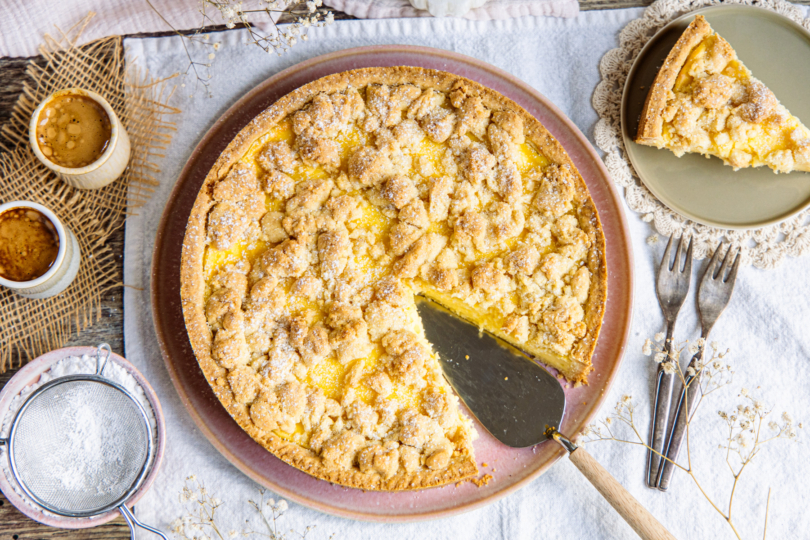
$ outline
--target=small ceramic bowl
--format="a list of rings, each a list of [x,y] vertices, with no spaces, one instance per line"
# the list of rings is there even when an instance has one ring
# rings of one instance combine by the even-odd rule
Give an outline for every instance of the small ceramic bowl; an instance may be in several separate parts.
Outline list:
[[[12,505],[28,517],[43,524],[64,529],[80,529],[97,526],[108,522],[120,516],[120,512],[115,509],[99,515],[83,518],[62,517],[43,510],[21,494],[22,490],[13,478],[8,478],[0,467],[0,489]],[[49,352],[28,363],[15,374],[0,391],[0,424],[6,416],[13,400],[25,387],[37,382],[42,374],[63,358],[70,356],[95,355],[97,347],[70,347]],[[151,467],[140,487],[125,503],[130,509],[150,488],[155,480],[164,456],[166,432],[165,421],[161,406],[156,394],[149,383],[133,365],[121,356],[113,353],[109,360],[118,364],[129,372],[143,389],[145,395],[151,406],[156,423],[155,452]],[[5,450],[0,449],[0,460],[8,460]]]
[[[33,112],[29,125],[29,142],[34,153],[39,160],[68,184],[79,189],[97,189],[107,185],[119,178],[123,173],[129,161],[131,150],[129,138],[122,124],[108,102],[95,92],[78,88],[71,88],[58,91],[43,100]],[[37,121],[42,110],[54,99],[65,95],[78,95],[87,97],[95,101],[103,108],[110,120],[111,132],[110,141],[106,149],[96,161],[84,167],[74,168],[63,167],[49,160],[42,152],[37,141],[36,134]]]
[[[29,208],[39,211],[52,223],[57,233],[59,243],[59,247],[56,259],[46,273],[35,279],[23,282],[13,281],[0,277],[0,285],[4,286],[25,297],[37,299],[46,298],[57,295],[70,285],[78,273],[81,257],[80,247],[75,236],[51,210],[37,203],[25,201],[13,201],[0,205],[0,213],[16,208]]]

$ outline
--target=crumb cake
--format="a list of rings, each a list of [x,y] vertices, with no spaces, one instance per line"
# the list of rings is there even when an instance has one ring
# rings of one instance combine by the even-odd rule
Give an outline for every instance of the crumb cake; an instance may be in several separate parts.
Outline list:
[[[604,241],[597,212],[582,179],[560,144],[534,118],[509,99],[470,80],[444,72],[408,67],[359,69],[322,78],[288,94],[258,116],[236,136],[209,172],[192,210],[183,246],[180,294],[191,345],[215,394],[245,432],[282,460],[318,478],[351,487],[378,490],[417,489],[459,481],[477,474],[472,444],[477,432],[446,381],[416,312],[414,295],[425,295],[536,356],[574,384],[586,382],[606,300]]]
[[[718,157],[736,170],[741,168],[767,166],[775,172],[810,171],[810,131],[778,101],[775,95],[744,66],[729,43],[715,32],[703,16],[698,14],[681,36],[667,57],[649,91],[641,117],[636,139],[637,143],[671,150],[679,157],[688,152]]]

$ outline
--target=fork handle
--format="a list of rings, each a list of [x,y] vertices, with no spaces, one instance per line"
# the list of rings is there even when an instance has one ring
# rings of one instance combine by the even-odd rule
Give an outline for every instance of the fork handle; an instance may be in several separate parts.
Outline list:
[[[687,424],[694,413],[698,403],[698,393],[700,389],[700,379],[701,373],[696,366],[702,357],[703,352],[702,348],[694,356],[688,366],[695,370],[695,375],[688,375],[685,379],[685,384],[679,399],[675,414],[675,418],[665,452],[667,459],[662,461],[657,480],[657,486],[659,490],[664,491],[668,489],[673,474],[676,468],[674,463],[677,459],[679,452],[686,434]]]
[[[660,465],[663,460],[668,425],[672,398],[674,375],[666,373],[661,365],[659,365],[656,378],[656,388],[650,428],[649,445],[647,452],[647,485],[651,488],[656,488]],[[667,325],[667,335],[664,345],[664,352],[668,358],[672,348],[672,338],[674,327],[674,321]]]
[[[659,366],[656,381],[655,403],[653,411],[653,417],[650,428],[649,447],[647,453],[647,486],[653,488],[657,487],[657,480],[661,462],[664,454],[668,423],[674,383],[674,374],[668,374]]]

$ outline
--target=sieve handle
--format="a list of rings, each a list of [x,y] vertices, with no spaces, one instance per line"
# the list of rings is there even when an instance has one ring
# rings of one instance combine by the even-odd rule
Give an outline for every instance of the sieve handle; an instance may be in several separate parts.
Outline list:
[[[123,504],[118,508],[129,526],[131,534],[131,539],[135,540],[135,525],[136,525],[159,536],[164,540],[169,540],[165,534],[154,528],[138,521],[129,509]]]
[[[96,354],[96,365],[97,363],[96,375],[102,376],[106,364],[112,353],[110,345],[106,343],[103,343],[98,346]],[[107,353],[102,357],[102,354],[103,351]]]

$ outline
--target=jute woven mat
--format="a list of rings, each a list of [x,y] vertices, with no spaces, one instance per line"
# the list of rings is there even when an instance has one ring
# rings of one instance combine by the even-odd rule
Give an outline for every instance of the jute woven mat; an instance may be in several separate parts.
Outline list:
[[[62,294],[48,299],[34,300],[21,297],[7,289],[0,287],[0,374],[13,367],[12,358],[31,359],[63,345],[71,333],[92,325],[101,315],[101,295],[111,288],[123,286],[119,268],[107,241],[113,232],[122,228],[127,215],[145,203],[156,185],[157,161],[170,141],[175,126],[164,117],[181,112],[167,104],[171,92],[165,80],[155,81],[148,74],[126,69],[121,36],[108,37],[77,48],[74,44],[92,18],[92,12],[82,23],[57,37],[46,35],[41,51],[45,64],[30,63],[26,71],[32,81],[27,82],[7,124],[3,126],[0,138],[0,203],[16,200],[35,201],[53,210],[77,236],[82,255],[80,270],[75,280]],[[131,140],[132,154],[129,166],[121,178],[101,189],[84,191],[66,185],[36,159],[28,144],[28,125],[31,114],[38,103],[56,90],[78,86],[103,95],[117,113]]]

